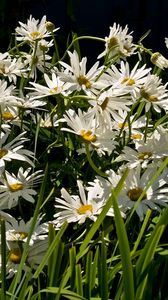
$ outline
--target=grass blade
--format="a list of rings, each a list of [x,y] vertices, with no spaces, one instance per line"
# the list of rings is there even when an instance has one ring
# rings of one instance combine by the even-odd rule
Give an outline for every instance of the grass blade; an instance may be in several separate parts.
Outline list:
[[[99,248],[98,246],[95,253],[94,260],[92,266],[92,277],[91,288],[92,290],[95,286],[95,282],[97,273],[98,262],[99,252]]]
[[[80,294],[78,295],[83,296],[83,290],[82,277],[82,273],[81,266],[82,265],[78,264],[76,266],[76,277],[75,275],[76,283],[76,288],[77,294]]]
[[[87,234],[82,244],[76,257],[76,262],[78,262],[80,258],[84,255],[91,240],[96,232],[99,228],[106,216],[108,212],[112,205],[112,199],[113,198],[109,197],[102,211],[93,225]],[[120,180],[115,189],[116,195],[118,195],[122,188],[124,182],[128,174],[128,170],[127,168]],[[61,288],[64,288],[70,276],[70,268],[68,268],[61,284]]]
[[[52,243],[43,257],[41,262],[33,276],[34,279],[38,278],[39,275],[48,261],[49,258],[53,252],[56,247],[57,247],[60,240],[66,229],[68,225],[67,223],[64,223],[61,228],[58,232],[55,238]]]
[[[124,293],[124,299],[127,300],[135,300],[134,297],[134,282],[132,265],[131,260],[130,249],[125,226],[120,211],[118,207],[115,191],[112,191],[112,195],[114,212],[114,218],[116,227],[117,235],[119,242],[119,246],[121,257],[123,275]]]
[[[105,242],[104,237],[102,237],[101,250],[100,254],[101,268],[101,275],[100,273],[101,279],[101,299],[104,300],[108,300],[108,284],[107,267],[107,251]]]
[[[168,208],[165,208],[160,218],[160,219],[156,225],[150,237],[146,243],[137,262],[136,267],[137,288],[136,297],[135,299],[139,300],[143,299],[143,294],[147,280],[147,269],[151,262],[154,256],[157,246],[166,226],[168,223]]]
[[[75,277],[76,271],[75,273],[76,259],[76,248],[73,246],[69,251],[69,255],[70,267],[71,271],[70,282],[71,289],[73,292],[75,285]]]
[[[92,271],[92,261],[93,255],[92,251],[89,251],[87,255],[86,262],[86,273],[85,288],[85,295],[86,299],[88,299],[89,300],[91,296],[91,287]]]
[[[1,269],[2,283],[1,292],[2,290],[1,295],[3,300],[7,299],[6,298],[6,233],[5,224],[5,220],[2,218],[0,222],[1,226]]]

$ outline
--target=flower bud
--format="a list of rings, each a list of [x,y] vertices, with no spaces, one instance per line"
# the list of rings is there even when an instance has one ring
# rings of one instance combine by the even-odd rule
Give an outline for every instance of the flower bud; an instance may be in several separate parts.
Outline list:
[[[52,22],[48,21],[46,23],[46,27],[47,31],[52,32],[55,28],[55,26]]]
[[[151,62],[155,65],[161,69],[168,68],[168,61],[163,55],[158,52],[156,52],[152,54],[151,57]]]

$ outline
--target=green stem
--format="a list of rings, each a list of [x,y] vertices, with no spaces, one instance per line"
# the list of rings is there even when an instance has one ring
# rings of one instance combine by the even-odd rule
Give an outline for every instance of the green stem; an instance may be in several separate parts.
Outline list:
[[[1,295],[3,300],[7,299],[6,298],[6,236],[5,231],[6,233],[5,228],[5,220],[3,219],[1,219],[1,260],[2,258],[1,264],[1,268],[2,284]]]
[[[97,37],[91,36],[82,36],[78,37],[72,40],[72,41],[68,47],[67,48],[64,54],[60,60],[61,61],[63,61],[67,54],[68,50],[72,47],[75,42],[83,39],[88,39],[95,40],[103,42],[105,42],[105,39]]]
[[[53,57],[53,60],[56,60],[54,61],[52,61],[53,65],[55,62],[56,61],[57,63],[60,59],[59,58],[59,52],[57,43],[53,30],[51,33],[54,43],[55,49],[55,53]]]
[[[89,144],[87,143],[85,143],[85,148],[88,161],[90,165],[95,172],[102,177],[108,177],[108,175],[99,169],[94,163],[91,157],[89,149]]]
[[[9,54],[13,54],[12,53],[15,49],[19,50],[17,49],[22,46],[27,42],[25,41],[20,42],[22,43],[17,44],[12,48],[9,50],[8,51]]]

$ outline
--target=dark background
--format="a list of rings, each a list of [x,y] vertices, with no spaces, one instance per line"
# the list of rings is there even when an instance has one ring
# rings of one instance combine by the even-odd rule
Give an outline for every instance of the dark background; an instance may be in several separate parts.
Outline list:
[[[43,15],[46,15],[48,21],[52,21],[56,27],[60,27],[58,39],[60,35],[62,39],[62,44],[65,43],[70,31],[77,32],[78,35],[92,35],[102,37],[108,36],[109,32],[109,26],[112,26],[114,22],[118,23],[124,27],[128,23],[129,30],[134,32],[134,41],[137,42],[142,35],[148,30],[151,29],[151,33],[145,40],[145,46],[161,53],[168,57],[168,49],[165,47],[164,38],[168,36],[168,0],[126,0],[128,1],[120,0],[67,0],[0,0],[0,52],[6,51],[9,44],[11,34],[18,25],[18,21],[26,22],[27,18],[29,18],[30,14],[36,19],[41,19]],[[90,56],[91,58],[96,59],[97,55],[104,50],[104,45],[98,43],[82,41],[80,42],[82,49],[82,55]]]

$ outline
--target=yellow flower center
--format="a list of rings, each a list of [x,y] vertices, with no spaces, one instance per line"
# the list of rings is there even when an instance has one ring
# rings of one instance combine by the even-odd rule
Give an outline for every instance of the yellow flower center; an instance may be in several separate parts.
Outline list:
[[[8,150],[4,148],[3,148],[1,149],[0,150],[0,159],[5,156],[8,152]]]
[[[19,264],[20,263],[22,254],[20,248],[15,248],[10,251],[8,259],[15,264]]]
[[[158,101],[158,100],[157,96],[148,94],[142,87],[141,92],[141,96],[150,102],[154,102]]]
[[[158,101],[158,98],[154,95],[150,95],[148,98],[148,99],[150,102],[154,102]]]
[[[152,54],[151,58],[151,62],[154,64],[156,64],[159,59],[161,56],[162,55],[158,52],[156,52]]]
[[[129,53],[131,52],[131,47],[130,47],[126,45],[123,46],[124,50],[128,51],[126,52]]]
[[[142,152],[138,154],[138,159],[140,160],[144,160],[149,158],[153,155],[152,154],[151,152]]]
[[[121,84],[126,84],[127,86],[131,86],[135,84],[135,80],[127,77],[125,77],[121,82]]]
[[[0,67],[0,74],[2,74],[6,73],[5,66],[5,64],[1,64]]]
[[[136,134],[132,134],[131,137],[133,139],[142,139],[142,134],[138,133]]]
[[[89,131],[84,130],[81,130],[80,134],[83,139],[88,142],[95,142],[97,138],[96,139],[96,135],[93,134],[92,131],[88,130]]]
[[[58,87],[56,85],[54,88],[50,89],[50,94],[54,94],[58,92]]]
[[[37,65],[38,61],[39,61],[37,56],[35,56],[34,58],[33,56],[32,63],[32,64]]]
[[[42,34],[38,31],[33,31],[35,32],[31,32],[31,34],[30,34],[33,40],[35,40],[39,38],[42,38]]]
[[[105,110],[108,104],[109,100],[109,99],[110,98],[106,97],[103,102],[102,102],[100,106],[102,109],[103,110]]]
[[[23,184],[18,182],[19,183],[13,183],[15,184],[8,185],[10,191],[12,192],[16,192],[23,189],[24,187],[24,185]]]
[[[27,239],[28,233],[26,232],[18,231],[20,232],[15,232],[15,234],[19,234],[21,239],[24,240],[26,237]]]
[[[7,121],[7,120],[11,120],[15,118],[14,117],[13,115],[10,111],[6,111],[2,113],[2,118]]]
[[[82,85],[80,86],[85,85],[87,89],[91,88],[91,83],[90,82],[85,76],[81,75],[78,77],[78,81],[79,85]]]
[[[86,204],[88,205],[83,205],[78,208],[77,211],[79,214],[86,214],[89,210],[92,214],[93,208],[91,204]]]
[[[107,44],[109,49],[113,48],[119,45],[117,37],[114,36],[109,40],[108,44]]]
[[[124,123],[120,122],[119,121],[118,126],[121,130],[121,128],[125,128],[128,127],[128,122],[122,122]]]
[[[132,201],[137,201],[139,198],[143,191],[143,189],[138,187],[137,187],[130,189],[127,193],[127,195],[130,199]],[[144,195],[143,199],[147,198],[146,197],[146,195]]]

